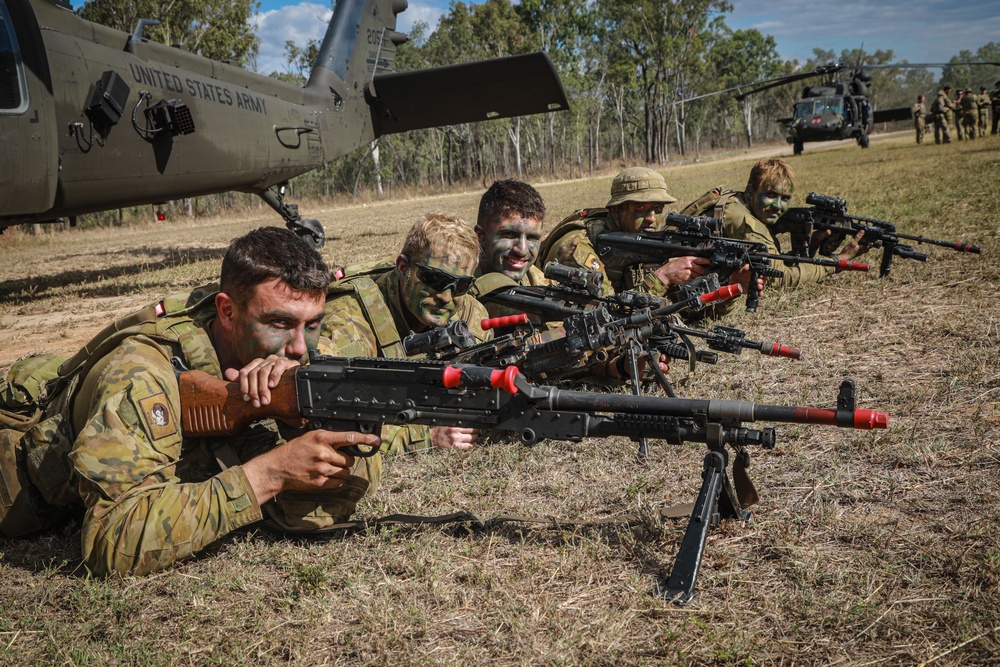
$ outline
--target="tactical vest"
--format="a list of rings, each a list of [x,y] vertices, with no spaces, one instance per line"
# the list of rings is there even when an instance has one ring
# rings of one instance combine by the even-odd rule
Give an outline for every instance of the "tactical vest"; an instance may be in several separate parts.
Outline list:
[[[403,348],[402,341],[391,310],[375,280],[395,269],[381,259],[349,265],[338,270],[335,275],[340,275],[340,279],[329,289],[327,299],[344,298],[350,294],[355,295],[366,320],[371,327],[377,343],[381,356],[388,358],[406,358]]]
[[[540,249],[539,256],[547,259],[550,251],[555,243],[571,232],[581,230],[585,231],[592,247],[597,253],[598,247],[597,238],[599,234],[609,230],[608,221],[610,214],[607,208],[579,209],[560,222],[544,241]],[[643,265],[621,265],[595,255],[603,263],[607,281],[606,285],[614,286],[616,290],[642,289],[645,272]],[[591,266],[584,266],[585,270],[596,270]]]
[[[36,355],[17,361],[6,370],[0,383],[0,534],[13,537],[43,529],[60,520],[79,499],[71,485],[71,468],[68,457],[75,440],[72,424],[73,402],[89,372],[129,336],[144,335],[159,343],[180,347],[183,355],[204,347],[204,335],[192,317],[194,312],[214,301],[217,286],[210,286],[185,294],[176,294],[113,322],[100,332],[76,354],[68,359],[57,355]]]
[[[707,192],[697,199],[684,207],[680,212],[682,215],[698,216],[702,216],[706,215],[713,218],[722,219],[724,215],[725,207],[739,192],[734,190],[726,189],[721,185]]]

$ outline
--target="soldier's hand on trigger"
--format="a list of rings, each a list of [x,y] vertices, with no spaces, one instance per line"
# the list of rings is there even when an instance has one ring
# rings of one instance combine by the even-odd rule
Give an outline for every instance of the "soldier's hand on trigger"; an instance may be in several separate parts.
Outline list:
[[[341,447],[353,444],[376,446],[381,442],[377,435],[357,432],[338,432],[322,430],[312,430],[246,462],[242,466],[259,504],[266,502],[282,491],[291,490],[307,491],[321,489],[330,490],[340,488],[348,477],[355,461],[354,457],[341,451]]]
[[[825,240],[832,235],[832,230],[828,229],[814,229],[811,235],[809,243],[809,250],[810,256],[813,256],[818,250]]]
[[[684,257],[674,258],[655,270],[655,274],[665,286],[679,285],[705,274],[710,263],[710,259],[698,257],[686,256]]]
[[[242,369],[226,369],[224,373],[225,377],[229,382],[239,380],[244,401],[252,403],[255,408],[270,404],[271,394],[270,390],[275,387],[286,370],[299,366],[299,362],[275,355],[270,355],[266,358],[253,360]]]
[[[441,449],[446,449],[469,450],[475,445],[479,433],[478,429],[462,427],[432,427],[430,431],[431,443],[434,448]]]

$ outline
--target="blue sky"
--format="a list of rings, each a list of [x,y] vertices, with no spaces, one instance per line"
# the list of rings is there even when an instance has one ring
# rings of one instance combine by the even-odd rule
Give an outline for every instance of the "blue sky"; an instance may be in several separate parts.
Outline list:
[[[864,45],[866,51],[893,49],[896,57],[913,63],[946,61],[962,49],[975,50],[990,41],[1000,41],[1000,2],[992,0],[838,0],[834,2],[819,0],[731,0],[735,10],[725,16],[727,24],[734,29],[755,28],[774,37],[782,58],[804,61],[811,56],[813,47],[839,52]],[[310,38],[321,38],[331,12],[329,1],[261,0],[261,10],[257,17],[258,33],[262,40],[257,69],[264,73],[284,69],[284,44],[289,38],[301,46]],[[410,0],[408,9],[400,15],[397,29],[406,33],[416,20],[426,21],[433,29],[441,15],[447,11],[450,0]]]

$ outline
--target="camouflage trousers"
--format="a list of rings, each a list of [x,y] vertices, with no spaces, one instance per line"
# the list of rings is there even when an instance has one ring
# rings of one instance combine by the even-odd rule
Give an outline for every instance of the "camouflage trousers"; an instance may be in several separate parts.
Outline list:
[[[979,136],[985,137],[988,131],[989,122],[988,121],[988,109],[984,107],[978,110],[978,124]]]
[[[934,127],[935,143],[938,144],[951,142],[949,123],[945,120],[943,116],[936,116],[934,119]]]
[[[964,115],[962,122],[965,135],[965,138],[971,140],[976,138],[977,132],[977,125],[978,119],[977,114],[972,113],[968,113]]]
[[[916,136],[916,143],[921,145],[925,132],[925,123],[923,117],[914,117],[914,125]]]

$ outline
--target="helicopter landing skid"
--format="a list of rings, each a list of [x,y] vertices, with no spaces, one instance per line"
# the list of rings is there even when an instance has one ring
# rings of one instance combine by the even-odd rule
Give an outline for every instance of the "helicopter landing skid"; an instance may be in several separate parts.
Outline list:
[[[297,204],[287,204],[284,200],[284,193],[288,183],[283,183],[274,188],[270,188],[260,193],[261,198],[280,214],[285,221],[287,227],[294,232],[315,249],[322,248],[325,243],[325,233],[321,223],[315,218],[302,218],[299,214]]]

